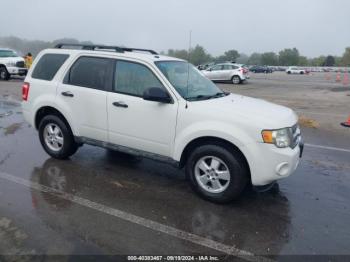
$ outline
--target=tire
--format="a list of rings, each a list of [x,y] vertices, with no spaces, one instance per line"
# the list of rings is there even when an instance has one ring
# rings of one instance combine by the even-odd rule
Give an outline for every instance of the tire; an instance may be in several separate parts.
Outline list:
[[[194,191],[201,197],[207,200],[218,203],[226,203],[236,199],[239,197],[245,188],[248,182],[249,172],[244,160],[240,154],[236,152],[231,152],[222,145],[205,145],[198,147],[192,151],[186,165],[186,175]],[[217,179],[221,176],[224,179]],[[207,164],[203,165],[203,160]],[[217,174],[221,171],[221,175]]]
[[[305,72],[301,71],[300,74],[303,75],[304,73]]]
[[[45,151],[52,157],[58,159],[67,159],[76,152],[79,146],[77,144],[74,140],[74,137],[70,128],[68,124],[59,117],[55,115],[46,115],[41,121],[38,128],[40,141]],[[51,126],[51,131],[49,130]]]
[[[2,80],[6,81],[10,79],[10,75],[7,70],[6,67],[2,66],[1,68],[0,66],[0,80]]]
[[[239,76],[235,75],[236,76],[233,76],[231,80],[233,84],[240,84],[241,82],[241,78]]]
[[[287,74],[291,74],[291,71],[288,71]]]

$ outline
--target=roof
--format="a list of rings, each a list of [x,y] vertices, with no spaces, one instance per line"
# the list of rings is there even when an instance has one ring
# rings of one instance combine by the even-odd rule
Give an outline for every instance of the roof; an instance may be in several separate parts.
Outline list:
[[[107,56],[111,57],[120,58],[132,58],[149,62],[164,61],[185,61],[180,59],[172,57],[157,54],[156,52],[152,50],[131,48],[122,47],[104,46],[98,46],[90,45],[92,46],[72,45],[74,47],[86,47],[88,48],[78,49],[64,48],[65,45],[70,46],[69,44],[59,44],[54,48],[46,49],[44,53],[56,53],[78,55],[82,54],[97,55]],[[96,47],[102,49],[93,49]]]
[[[221,65],[234,65],[242,67],[243,65],[244,64],[240,64],[229,62],[222,62],[224,63],[219,63],[212,66]]]

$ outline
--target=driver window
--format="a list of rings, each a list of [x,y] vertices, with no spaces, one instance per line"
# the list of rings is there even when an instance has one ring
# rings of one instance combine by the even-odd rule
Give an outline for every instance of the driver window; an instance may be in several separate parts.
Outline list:
[[[152,87],[156,87],[163,88],[162,84],[149,68],[141,64],[125,61],[117,61],[115,78],[114,91],[118,93],[129,94],[129,95],[138,96],[142,97],[145,90]]]

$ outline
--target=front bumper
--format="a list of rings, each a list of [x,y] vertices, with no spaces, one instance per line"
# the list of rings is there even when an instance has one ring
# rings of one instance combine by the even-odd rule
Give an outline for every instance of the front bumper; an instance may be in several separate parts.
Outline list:
[[[252,155],[250,156],[252,161],[248,160],[250,167],[252,184],[255,186],[261,186],[266,185],[272,183],[277,180],[287,177],[294,173],[298,166],[303,152],[304,145],[301,139],[298,145],[294,148],[277,148],[275,145],[262,143],[248,145],[247,148]]]
[[[19,75],[23,76],[27,74],[28,69],[27,68],[13,67],[7,67],[7,70],[10,75]]]

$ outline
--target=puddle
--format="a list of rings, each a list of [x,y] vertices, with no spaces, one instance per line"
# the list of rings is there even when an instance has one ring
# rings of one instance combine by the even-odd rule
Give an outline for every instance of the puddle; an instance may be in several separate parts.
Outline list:
[[[6,117],[18,112],[18,110],[14,110],[20,106],[20,103],[12,101],[0,100],[0,118]]]
[[[14,123],[9,126],[4,128],[4,134],[7,135],[11,135],[15,133],[15,132],[21,128],[22,123]]]
[[[345,92],[350,91],[350,88],[348,87],[334,87],[336,88],[332,88],[331,91],[334,92]]]

